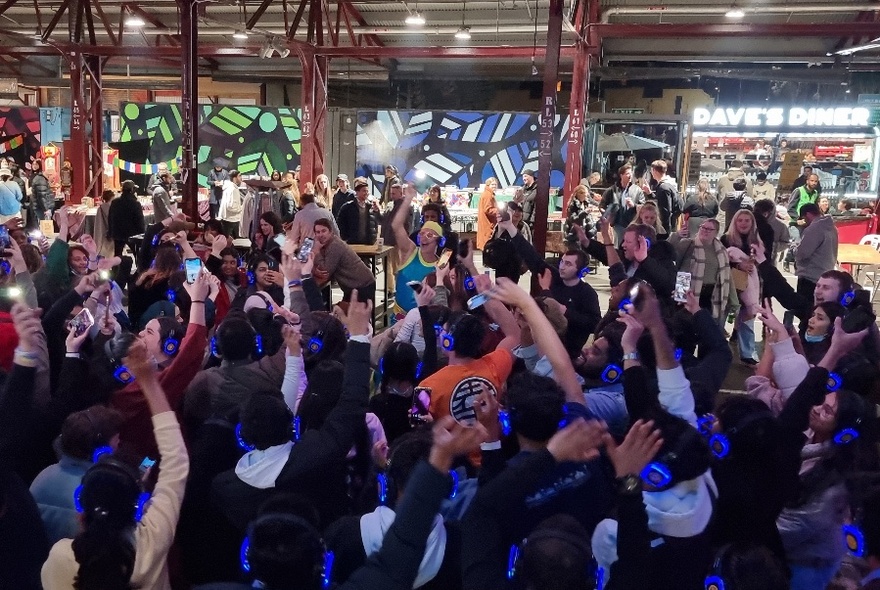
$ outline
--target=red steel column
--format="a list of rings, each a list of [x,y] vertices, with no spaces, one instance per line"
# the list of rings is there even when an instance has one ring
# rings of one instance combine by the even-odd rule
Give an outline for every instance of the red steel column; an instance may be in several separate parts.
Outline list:
[[[554,132],[557,98],[556,93],[558,74],[562,27],[563,0],[550,0],[547,35],[547,48],[544,66],[543,91],[540,116],[538,167],[536,206],[533,236],[533,244],[542,256],[546,247],[546,242],[550,181],[550,173],[554,148]]]
[[[197,5],[194,0],[177,0],[180,9],[182,64],[181,116],[182,148],[181,178],[183,185],[183,212],[193,221],[198,222],[198,152],[199,148],[198,133],[199,116],[198,91],[198,60]]]
[[[67,145],[70,149],[65,151],[64,157],[72,164],[72,181],[70,201],[75,204],[79,204],[86,193],[90,180],[88,141],[86,130],[86,119],[85,90],[83,77],[84,63],[83,55],[78,49],[69,55],[71,110],[70,140]]]
[[[316,56],[314,51],[307,49],[299,49],[299,55],[302,66],[302,111],[301,134],[301,162],[300,183],[313,182],[316,177],[324,172],[324,152],[327,109],[327,91],[328,57]]]
[[[106,165],[103,160],[104,128],[104,120],[102,96],[102,58],[91,56],[88,60],[90,75],[90,81],[89,106],[91,126],[91,171],[92,175],[91,196],[96,199],[102,196],[104,182],[103,167]]]
[[[584,124],[587,108],[587,93],[589,82],[589,70],[590,62],[588,50],[583,43],[578,43],[577,52],[574,63],[569,111],[569,132],[563,194],[563,212],[567,211],[568,203],[571,195],[580,182],[583,172],[583,146]]]

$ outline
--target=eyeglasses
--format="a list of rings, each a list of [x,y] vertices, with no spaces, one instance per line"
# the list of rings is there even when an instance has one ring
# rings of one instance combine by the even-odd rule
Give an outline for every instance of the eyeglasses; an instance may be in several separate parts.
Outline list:
[[[711,225],[707,226],[708,225],[703,225],[699,226],[700,231],[712,232],[717,231],[715,226]]]

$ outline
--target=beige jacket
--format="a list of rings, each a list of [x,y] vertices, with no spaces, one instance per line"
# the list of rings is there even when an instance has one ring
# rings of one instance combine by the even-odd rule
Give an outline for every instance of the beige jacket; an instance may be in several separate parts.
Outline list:
[[[172,412],[166,412],[152,417],[154,433],[161,458],[161,471],[150,502],[141,521],[134,530],[135,548],[136,552],[131,587],[157,590],[171,590],[167,565],[167,556],[173,541],[185,489],[189,466],[188,456],[176,415]],[[72,550],[72,539],[63,539],[53,546],[41,572],[41,580],[45,590],[72,590],[79,567]]]

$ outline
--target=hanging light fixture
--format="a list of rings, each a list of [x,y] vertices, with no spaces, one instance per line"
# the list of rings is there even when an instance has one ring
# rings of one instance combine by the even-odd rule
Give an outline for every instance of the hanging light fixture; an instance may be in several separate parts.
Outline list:
[[[725,13],[725,17],[731,19],[740,19],[745,17],[745,12],[741,9],[736,6],[737,5],[732,5],[730,9]]]
[[[466,1],[464,1],[462,7],[462,23],[460,28],[455,34],[455,39],[466,40],[471,39],[470,28],[465,25]]]
[[[238,30],[231,36],[235,39],[240,40],[246,40],[249,38],[247,32],[243,30]]]
[[[140,28],[145,26],[146,22],[140,17],[128,11],[124,20],[124,26],[131,28]]]

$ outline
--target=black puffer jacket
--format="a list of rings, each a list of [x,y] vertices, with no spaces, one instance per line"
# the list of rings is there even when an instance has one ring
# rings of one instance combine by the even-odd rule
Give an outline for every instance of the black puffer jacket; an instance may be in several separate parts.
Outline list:
[[[32,195],[31,206],[36,210],[41,212],[50,211],[53,209],[55,198],[48,179],[40,171],[33,176],[30,182]]]

